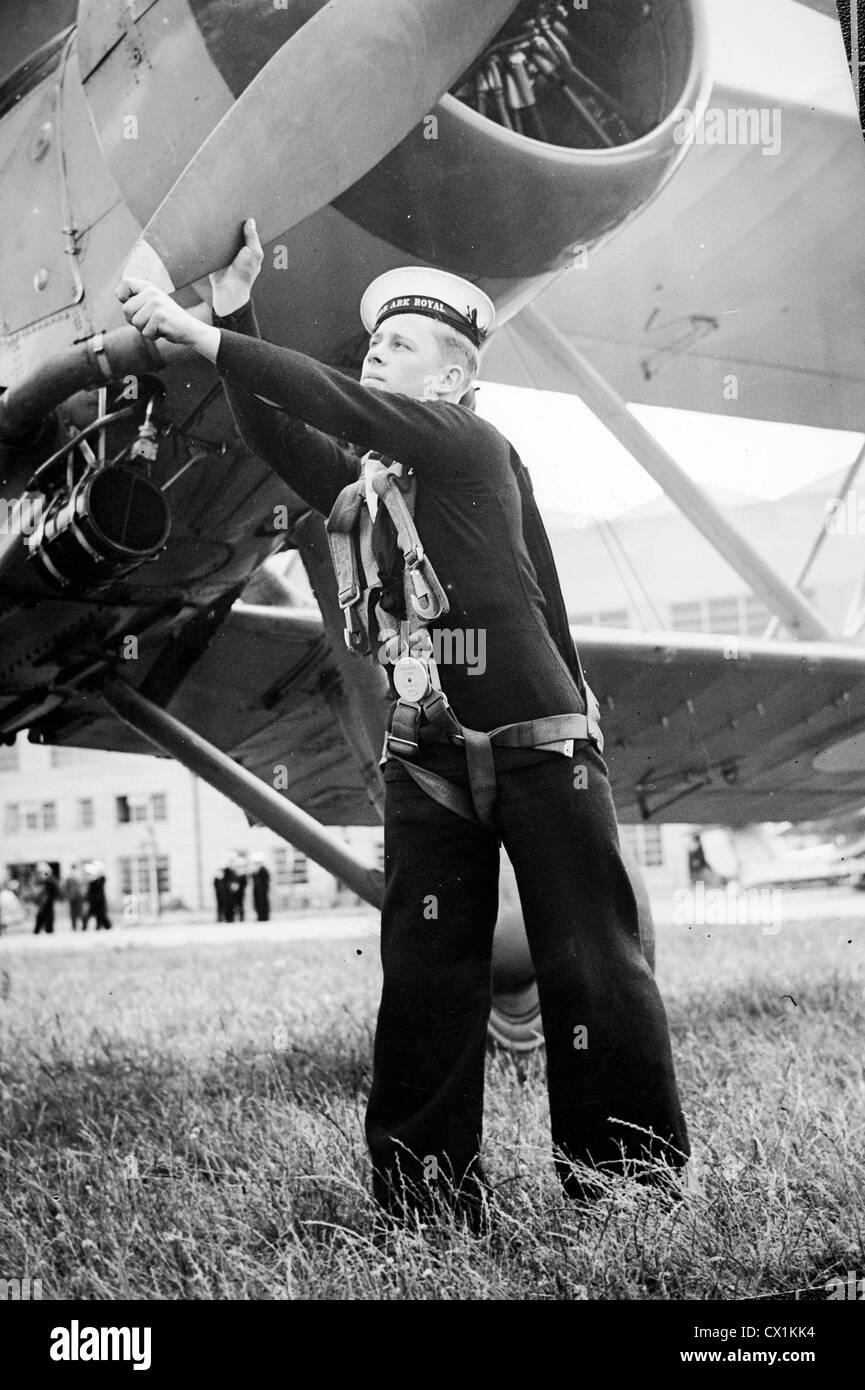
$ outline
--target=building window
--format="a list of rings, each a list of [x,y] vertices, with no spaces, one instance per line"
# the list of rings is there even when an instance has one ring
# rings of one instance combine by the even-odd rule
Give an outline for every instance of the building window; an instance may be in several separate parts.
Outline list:
[[[117,824],[140,823],[147,823],[152,810],[152,821],[166,821],[168,817],[167,810],[167,795],[163,793],[157,793],[145,798],[131,798],[126,795],[116,797],[117,817]]]
[[[5,809],[5,833],[16,833],[22,830],[32,831],[53,830],[57,828],[57,809],[56,802],[47,802],[7,803]]]
[[[661,827],[654,825],[645,825],[641,827],[643,834],[643,852],[642,863],[647,867],[661,867],[664,862],[662,835]]]
[[[738,635],[742,632],[743,624],[740,609],[740,596],[722,598],[709,600],[707,607],[708,631],[714,634],[733,634]]]
[[[77,805],[77,827],[81,829],[93,828],[94,823],[94,804],[92,799],[88,798],[79,798]]]
[[[120,885],[120,891],[123,897],[130,897],[133,893],[132,860],[127,856],[118,858],[118,874]]]
[[[50,767],[55,768],[80,766],[83,760],[84,749],[54,746],[50,750]]]
[[[124,856],[117,859],[121,893],[124,897],[136,895],[147,896],[157,889],[161,895],[171,891],[170,862],[169,856],[159,855],[155,858],[156,878],[155,884],[153,871],[154,861],[149,855],[139,855],[135,857]]]
[[[17,771],[19,766],[18,745],[13,743],[12,745],[4,745],[0,744],[0,772],[9,771]]]
[[[157,886],[160,894],[164,894],[169,893],[171,889],[170,870],[169,860],[168,856],[162,855],[157,855],[156,860]]]
[[[637,863],[644,867],[661,867],[665,863],[661,827],[653,825],[620,825],[619,830],[622,846],[630,850]]]
[[[291,881],[292,886],[302,886],[308,884],[308,865],[307,856],[303,853],[299,851],[294,851],[292,864]]]
[[[736,635],[762,637],[771,618],[771,614],[765,605],[753,595],[741,594],[712,599],[704,602],[692,601],[671,604],[670,613],[671,628],[680,631],[703,632],[719,635]],[[802,595],[812,602],[813,591],[804,590]],[[784,629],[779,627],[775,635],[783,635]]]
[[[700,632],[704,631],[702,605],[698,602],[681,602],[671,604],[671,629],[678,631],[693,631]]]
[[[631,626],[631,617],[628,609],[616,609],[614,610],[605,610],[598,613],[581,613],[568,615],[569,624],[575,626],[595,626],[599,625],[607,627],[624,628]]]
[[[278,887],[287,888],[290,883],[290,872],[288,860],[288,850],[284,847],[276,847],[273,852],[274,879]]]
[[[761,637],[766,629],[771,619],[771,615],[766,605],[752,595],[746,595],[745,600],[745,633],[750,636]]]

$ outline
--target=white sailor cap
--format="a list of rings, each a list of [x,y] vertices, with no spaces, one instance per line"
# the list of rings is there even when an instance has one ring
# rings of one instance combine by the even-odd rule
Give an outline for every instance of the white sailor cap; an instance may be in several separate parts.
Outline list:
[[[496,310],[491,300],[483,291],[466,279],[438,269],[414,266],[393,269],[377,277],[368,287],[361,300],[360,313],[366,329],[371,335],[385,319],[397,314],[421,314],[445,323],[471,340],[476,347],[480,346],[493,327]]]

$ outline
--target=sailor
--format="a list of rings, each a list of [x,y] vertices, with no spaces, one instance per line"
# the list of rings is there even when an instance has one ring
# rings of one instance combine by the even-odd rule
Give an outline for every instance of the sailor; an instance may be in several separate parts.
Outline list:
[[[86,883],[86,904],[83,919],[82,930],[87,931],[91,917],[95,918],[95,930],[111,929],[112,923],[108,915],[106,895],[106,876],[104,864],[97,860],[89,860],[84,865],[84,872]]]
[[[71,863],[69,872],[63,883],[63,892],[69,908],[70,922],[73,931],[77,930],[84,914],[85,890],[85,884],[78,861]]]
[[[54,930],[54,919],[55,903],[61,892],[60,885],[51,865],[46,861],[41,861],[36,865],[35,882],[35,900],[37,908],[34,929],[34,935],[43,931],[51,935]]]
[[[385,750],[385,885],[381,933],[383,980],[366,1123],[376,1198],[398,1219],[448,1195],[475,1230],[483,1222],[484,1178],[480,1160],[486,1037],[501,842],[514,865],[541,1004],[555,1162],[565,1192],[578,1199],[597,1196],[592,1170],[632,1171],[648,1158],[680,1168],[689,1153],[663,1004],[640,947],[636,900],[619,848],[616,820],[598,726],[570,636],[548,545],[524,470],[509,442],[466,406],[495,309],[483,291],[459,277],[419,266],[385,272],[365,292],[360,312],[370,339],[359,382],[300,353],[261,341],[249,293],[264,256],[252,219],[244,224],[244,245],[230,266],[212,276],[214,323],[202,323],[144,280],[126,279],[118,289],[127,317],[144,335],[189,345],[217,366],[243,439],[328,523],[349,645],[388,665],[394,698]],[[641,1169],[650,1180],[662,1172],[655,1163]],[[346,559],[346,535],[361,555]]]
[[[265,863],[264,855],[258,851],[251,855],[251,873],[253,904],[258,921],[268,921],[270,917],[270,875]]]

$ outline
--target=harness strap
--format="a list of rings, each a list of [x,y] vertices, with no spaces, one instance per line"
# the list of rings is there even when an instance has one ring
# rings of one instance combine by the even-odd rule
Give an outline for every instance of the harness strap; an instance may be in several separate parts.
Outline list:
[[[370,650],[369,638],[357,612],[362,596],[362,591],[355,529],[365,500],[362,479],[342,488],[325,523],[337,582],[339,607],[343,610],[346,625],[344,635],[348,649],[360,655],[367,655]]]
[[[429,769],[415,764],[403,757],[391,754],[390,758],[403,766],[420,788],[435,801],[470,822],[478,823],[479,819],[475,809],[471,795],[461,787]]]
[[[381,579],[372,544],[372,522],[366,503],[366,469],[373,489],[389,514],[403,560],[406,617],[411,634],[448,611],[448,598],[423,548],[413,517],[417,482],[413,474],[406,475],[400,462],[385,466],[381,456],[371,452],[364,456],[364,474],[339,492],[327,521],[326,527],[337,583],[339,604],[345,614],[345,641],[350,650],[362,656],[372,652],[370,596],[375,588],[381,588]],[[386,615],[379,602],[375,604],[375,618],[380,630],[380,642],[386,643],[400,634],[392,615]]]
[[[588,715],[571,713],[544,717],[529,721],[502,726],[490,732],[491,743],[508,747],[529,747],[561,752],[569,757],[573,751],[573,743],[577,740],[590,740],[596,743],[599,752],[603,751],[604,741],[600,726],[591,711]]]
[[[412,514],[394,473],[390,469],[373,474],[372,487],[386,507],[396,529],[398,546],[403,555],[406,579],[407,617],[411,622],[413,614],[425,623],[433,621],[447,612],[449,606],[446,594],[423,548]],[[412,488],[411,498],[413,503],[415,489]]]
[[[463,732],[472,802],[478,820],[489,828],[493,828],[495,811],[497,800],[497,785],[492,743],[489,735],[480,731],[463,728]]]
[[[603,737],[596,721],[590,716],[575,713],[549,716],[498,727],[488,733],[470,729],[460,725],[441,692],[434,692],[420,702],[397,701],[391,717],[390,729],[385,738],[381,764],[392,758],[403,765],[418,785],[437,802],[467,820],[495,829],[497,787],[493,747],[535,748],[572,757],[575,741],[592,741],[602,753]],[[420,727],[424,720],[434,727],[442,739],[465,746],[469,779],[469,792],[437,773],[414,762],[420,750]]]

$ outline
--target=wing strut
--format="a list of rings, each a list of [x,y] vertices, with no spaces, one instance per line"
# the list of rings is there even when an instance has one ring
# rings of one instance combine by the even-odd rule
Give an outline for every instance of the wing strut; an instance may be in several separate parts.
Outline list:
[[[832,635],[813,606],[780,576],[736,529],[631,412],[626,403],[597,370],[535,306],[529,306],[512,325],[512,329],[524,337],[529,345],[556,354],[573,377],[575,390],[603,424],[617,438],[763,602],[796,637],[814,640],[830,640]]]
[[[125,681],[115,676],[100,687],[100,693],[108,705],[123,721],[158,747],[344,882],[373,907],[380,908],[383,894],[383,876],[379,870],[365,865],[350,852],[343,842],[327,832],[318,822],[191,729],[147,699]]]

